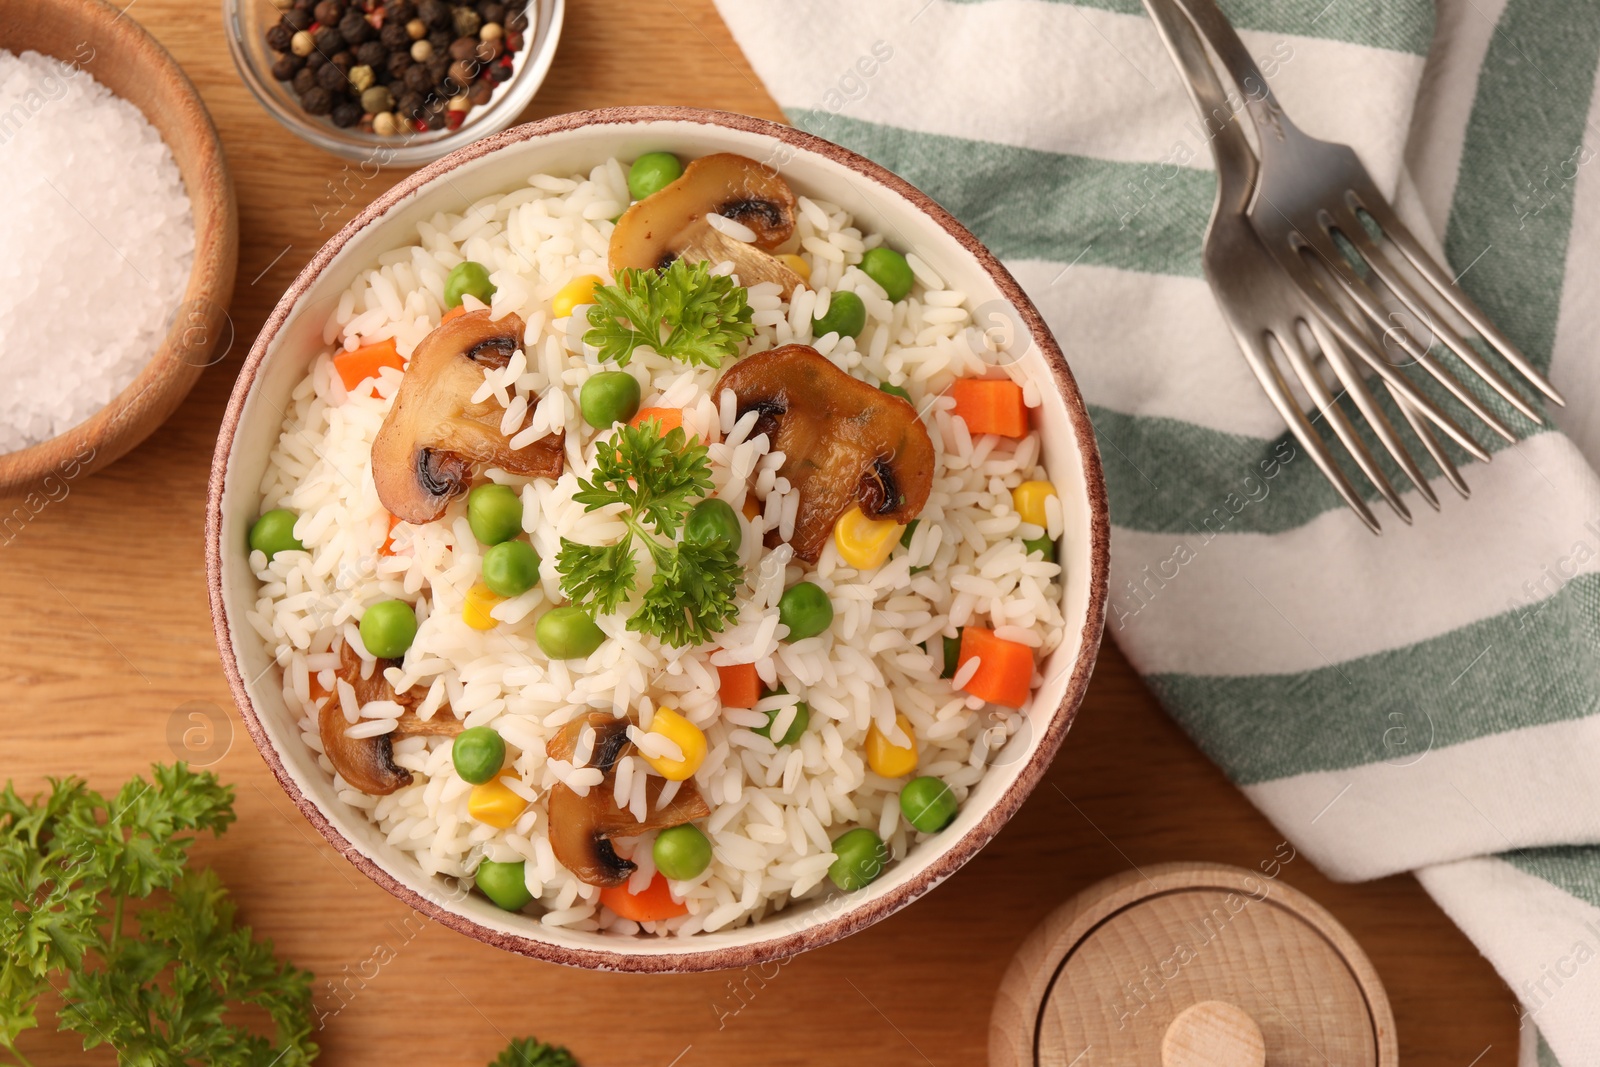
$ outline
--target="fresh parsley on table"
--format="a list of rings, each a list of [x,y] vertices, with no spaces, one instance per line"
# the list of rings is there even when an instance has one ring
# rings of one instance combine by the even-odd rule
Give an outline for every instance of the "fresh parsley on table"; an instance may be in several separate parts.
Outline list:
[[[736,614],[735,593],[744,573],[735,548],[724,541],[682,541],[678,537],[693,506],[713,489],[707,448],[677,427],[662,437],[657,421],[649,418],[639,426],[622,426],[611,439],[600,443],[595,468],[589,480],[579,479],[574,499],[590,511],[620,503],[626,532],[615,545],[591,546],[563,538],[557,564],[563,590],[574,605],[601,613],[614,613],[634,591],[638,567],[634,545],[643,546],[654,564],[654,578],[627,623],[628,629],[654,635],[671,646],[704,643]]]
[[[725,357],[735,354],[740,343],[753,336],[752,313],[744,288],[735,285],[730,277],[712,275],[707,263],[676,260],[664,269],[622,269],[615,284],[596,287],[583,342],[599,349],[599,361],[628,365],[636,348],[647,345],[663,356],[682,362],[717,368]]]
[[[271,944],[234,923],[234,907],[213,871],[186,869],[189,847],[201,832],[221,834],[234,819],[231,790],[208,772],[193,772],[181,764],[153,767],[152,782],[136,776],[109,800],[76,779],[53,780],[48,794],[24,801],[8,783],[0,798],[0,1050],[11,1063],[27,1067],[29,1060],[17,1047],[18,1036],[38,1025],[41,1000],[59,993],[58,1027],[82,1035],[85,1050],[110,1044],[123,1065],[209,1064],[213,1067],[301,1067],[313,1061],[311,974],[274,957]],[[232,1010],[247,1005],[263,1010],[276,1029],[273,1041],[230,1019]]]
[[[565,1047],[550,1045],[532,1037],[514,1039],[488,1067],[578,1067],[577,1061]]]

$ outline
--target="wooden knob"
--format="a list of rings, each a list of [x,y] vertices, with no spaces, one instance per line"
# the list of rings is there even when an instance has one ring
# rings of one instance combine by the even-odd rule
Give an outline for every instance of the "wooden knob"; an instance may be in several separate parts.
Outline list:
[[[1167,1028],[1162,1040],[1162,1067],[1264,1067],[1266,1059],[1264,1038],[1259,1027],[1249,1013],[1235,1005],[1223,1001],[1211,1000],[1197,1003],[1182,1011]]]

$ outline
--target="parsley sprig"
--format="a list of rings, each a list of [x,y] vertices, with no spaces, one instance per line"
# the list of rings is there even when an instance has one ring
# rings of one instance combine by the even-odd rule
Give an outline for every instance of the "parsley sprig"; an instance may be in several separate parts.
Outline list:
[[[625,508],[620,517],[627,530],[616,545],[592,546],[562,538],[557,564],[564,593],[577,607],[613,614],[634,592],[637,574],[636,545],[644,547],[655,567],[654,578],[627,624],[630,630],[656,635],[668,645],[701,644],[720,631],[736,613],[735,594],[744,572],[735,549],[724,541],[677,539],[694,505],[713,489],[707,448],[677,427],[662,437],[658,421],[651,418],[637,427],[625,426],[599,447],[594,471],[589,479],[579,479],[575,498],[588,512],[619,503]]]
[[[109,1043],[123,1064],[203,1063],[228,1067],[302,1067],[313,1060],[311,975],[275,958],[270,942],[256,941],[248,928],[235,926],[233,906],[214,872],[186,869],[189,848],[200,832],[219,834],[233,821],[232,792],[208,772],[193,772],[181,764],[153,767],[152,782],[136,776],[109,800],[76,779],[55,780],[48,795],[25,801],[8,784],[0,797],[0,1048],[14,1064],[28,1064],[16,1045],[19,1035],[37,1026],[41,999],[59,991],[58,1026],[81,1034],[86,1049]],[[263,1010],[277,1031],[275,1042],[228,1018],[231,1010],[246,1004]]]
[[[599,360],[625,366],[639,346],[649,346],[662,355],[681,362],[715,368],[745,340],[753,336],[752,313],[744,288],[735,285],[730,277],[712,275],[707,263],[677,260],[664,269],[622,269],[616,284],[596,287],[584,342],[599,349]]]
[[[489,1067],[578,1067],[577,1061],[565,1047],[547,1044],[534,1037],[514,1038]]]

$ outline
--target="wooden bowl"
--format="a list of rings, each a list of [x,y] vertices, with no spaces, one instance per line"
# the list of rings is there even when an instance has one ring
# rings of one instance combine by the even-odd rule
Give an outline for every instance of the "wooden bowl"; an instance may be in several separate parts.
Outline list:
[[[237,252],[237,209],[232,181],[215,128],[198,92],[170,54],[134,19],[101,0],[0,0],[0,47],[15,54],[32,50],[78,67],[120,97],[135,105],[159,132],[173,154],[192,205],[196,242],[189,283],[163,342],[134,380],[102,409],[57,437],[0,456],[0,493],[37,491],[52,477],[70,480],[105,466],[132,449],[173,413],[210,361],[218,339],[230,328],[226,313],[235,275]]]

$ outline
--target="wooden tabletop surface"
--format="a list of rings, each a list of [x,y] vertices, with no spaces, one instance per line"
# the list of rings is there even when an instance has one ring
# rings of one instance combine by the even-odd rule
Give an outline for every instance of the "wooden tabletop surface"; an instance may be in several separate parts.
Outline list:
[[[305,823],[271,778],[243,730],[221,732],[214,769],[237,789],[238,824],[197,851],[230,886],[245,921],[318,977],[323,1063],[351,1067],[395,1062],[472,1067],[487,1063],[512,1036],[530,1033],[571,1047],[586,1067],[844,1063],[968,1065],[984,1061],[991,1000],[1009,958],[1032,927],[1070,894],[1130,866],[1170,860],[1215,860],[1253,868],[1274,856],[1281,836],[1163,714],[1109,642],[1075,725],[1047,778],[1009,826],[959,874],[912,907],[857,936],[791,961],[766,979],[740,973],[650,977],[580,972],[509,955],[437,926],[401,925],[409,910],[351,868]],[[230,65],[215,0],[134,0],[129,13],[156,34],[196,82],[221,132],[237,184],[242,229],[231,351],[207,372],[178,414],[136,451],[49,505],[0,551],[0,776],[31,792],[49,776],[79,774],[106,790],[155,761],[172,761],[168,725],[192,701],[234,712],[211,636],[202,562],[203,504],[216,430],[243,353],[288,282],[332,231],[400,174],[370,179],[283,131],[249,96]],[[1403,1060],[1410,1067],[1514,1064],[1517,1020],[1512,997],[1487,964],[1408,875],[1360,885],[1333,885],[1300,857],[1281,876],[1330,908],[1371,956],[1393,1002]],[[566,31],[549,78],[526,117],[608,105],[680,103],[782,118],[707,0],[569,0]],[[46,1029],[22,1044],[36,1065],[115,1062]],[[354,992],[336,998],[326,979]]]

